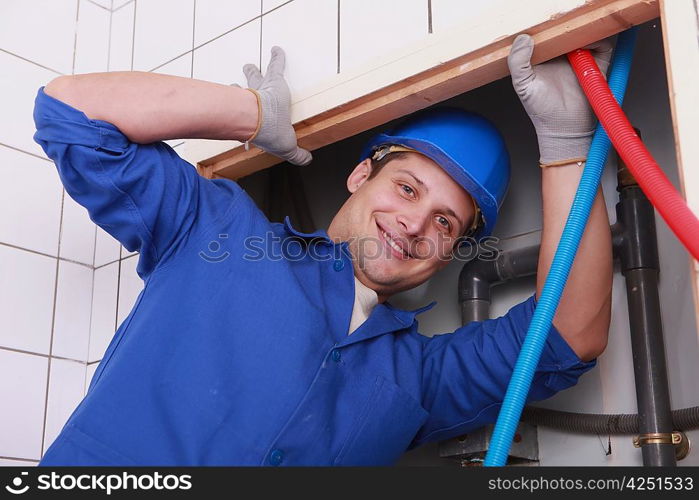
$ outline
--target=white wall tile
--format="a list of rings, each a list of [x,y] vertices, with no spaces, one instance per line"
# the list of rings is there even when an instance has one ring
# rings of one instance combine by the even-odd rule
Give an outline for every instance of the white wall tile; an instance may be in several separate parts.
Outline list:
[[[109,50],[110,12],[86,0],[80,0],[80,6],[79,13],[75,63],[75,74],[107,71],[107,61]]]
[[[289,1],[290,0],[262,0],[262,11],[265,13]],[[328,0],[329,2],[334,0]]]
[[[50,366],[48,400],[43,454],[58,436],[65,423],[84,396],[84,389],[86,365],[79,362],[55,359],[51,359]]]
[[[0,456],[39,460],[41,455],[41,445],[47,380],[48,358],[44,357],[13,352],[0,349],[0,400],[4,402],[0,414]]]
[[[423,0],[402,0],[398,9],[394,2],[378,2],[374,0],[341,0],[340,5],[340,72],[356,69],[406,46],[410,46],[428,37],[428,15],[427,2]]]
[[[92,299],[92,284],[94,271],[88,267],[60,260],[59,265],[53,340],[52,355],[85,361],[87,361]]]
[[[0,122],[0,142],[46,158],[45,153],[37,143],[32,139],[36,130],[33,116],[34,102],[39,88],[59,75],[52,71],[40,67],[4,52],[0,52],[0,108],[3,112],[3,118]]]
[[[508,11],[506,4],[511,3],[513,0],[472,0],[467,3],[460,0],[431,0],[432,21],[433,33],[442,33],[461,25],[472,26],[476,23],[481,24],[485,22],[490,23],[496,22],[499,16],[507,15]]]
[[[8,51],[64,74],[71,74],[72,70],[75,34],[75,26],[78,4],[77,0],[3,0],[0,18],[0,48]]]
[[[99,365],[99,362],[95,362],[86,366],[86,370],[85,377],[84,394],[87,394],[89,387],[96,370]]]
[[[95,361],[101,358],[116,330],[115,326],[118,288],[118,261],[95,270],[93,290],[92,311],[88,361]]]
[[[95,254],[94,263],[94,267],[99,267],[109,263],[114,262],[120,258],[120,248],[121,244],[115,238],[98,226],[96,226]]]
[[[63,216],[61,228],[61,234],[60,257],[91,265],[92,265],[95,251],[95,232],[96,226],[90,219],[86,208],[79,204],[66,192],[64,196],[63,209]],[[54,170],[56,166],[51,166]]]
[[[52,319],[56,266],[56,259],[30,252],[0,245],[0,308],[0,346],[47,354],[49,349]]]
[[[133,41],[134,21],[135,3],[131,3],[112,13],[111,36],[109,60],[109,71],[130,71],[132,63],[132,53]]]
[[[236,83],[243,87],[247,87],[247,82],[241,67],[248,63],[258,65],[260,53],[260,34],[261,24],[260,19],[256,19],[241,27],[209,43],[194,51],[194,67],[193,78],[228,85]]]
[[[195,47],[239,26],[261,14],[261,0],[245,0],[242,2],[231,2],[228,0],[197,0],[196,4],[194,42]]]
[[[115,11],[125,5],[134,3],[134,0],[113,0],[113,3],[112,10]]]
[[[53,163],[0,145],[0,242],[7,243],[57,256],[62,186]]]
[[[103,7],[111,10],[112,6],[112,0],[90,0],[90,1]]]
[[[165,74],[187,78],[191,78],[192,58],[192,54],[190,52],[173,60],[166,64],[152,71],[155,73]]]
[[[119,282],[118,311],[117,321],[119,326],[131,311],[139,294],[144,289],[144,282],[138,275],[136,271],[138,260],[138,256],[132,256],[121,261],[120,277]]]
[[[192,49],[194,0],[143,0],[136,3],[136,24],[134,62],[134,70],[143,71],[148,71]]]
[[[262,58],[263,74],[266,69],[270,56],[271,47],[277,45],[284,49],[286,56],[286,68],[284,74],[290,88],[293,102],[294,95],[317,87],[337,73],[337,2],[324,0],[295,0],[264,16],[262,23]],[[309,18],[311,12],[313,17]],[[312,24],[308,23],[312,19]]]

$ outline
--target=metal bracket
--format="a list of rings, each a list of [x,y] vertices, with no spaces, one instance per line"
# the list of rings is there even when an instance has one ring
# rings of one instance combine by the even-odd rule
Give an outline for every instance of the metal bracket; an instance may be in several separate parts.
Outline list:
[[[675,446],[676,459],[681,460],[688,455],[690,448],[690,442],[687,436],[681,431],[674,431],[670,433],[647,433],[638,435],[633,438],[633,445],[637,448],[650,444],[671,444]]]

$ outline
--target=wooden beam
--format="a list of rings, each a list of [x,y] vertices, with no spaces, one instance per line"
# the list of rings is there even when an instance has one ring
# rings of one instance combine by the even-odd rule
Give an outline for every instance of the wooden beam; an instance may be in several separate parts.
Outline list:
[[[501,37],[490,44],[347,103],[295,124],[296,133],[301,146],[312,151],[450,98],[503,77],[509,73],[506,61],[513,39],[519,33],[512,33]],[[545,61],[659,16],[658,0],[591,0],[580,7],[525,30],[535,39],[534,63]],[[199,162],[198,167],[202,175],[236,179],[281,162],[281,160],[254,147],[247,151],[241,146]]]
[[[699,214],[699,145],[696,139],[699,128],[699,88],[697,84],[699,77],[699,14],[695,0],[663,0],[660,5],[666,66],[680,184],[680,188],[689,207],[695,214]],[[688,253],[688,261],[693,289],[697,332],[699,332],[699,263]]]

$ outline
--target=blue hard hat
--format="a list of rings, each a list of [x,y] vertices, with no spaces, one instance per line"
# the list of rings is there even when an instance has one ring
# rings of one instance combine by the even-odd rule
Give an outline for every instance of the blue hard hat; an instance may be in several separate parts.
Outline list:
[[[492,234],[497,218],[498,213],[508,189],[510,177],[510,166],[509,155],[502,136],[492,123],[480,115],[457,108],[441,107],[427,110],[417,113],[388,132],[376,135],[367,143],[362,152],[360,162],[372,156],[377,160],[381,151],[389,151],[386,146],[397,145],[420,153],[431,159],[444,169],[451,177],[471,195],[477,205],[480,218],[478,225],[470,236],[476,239]]]

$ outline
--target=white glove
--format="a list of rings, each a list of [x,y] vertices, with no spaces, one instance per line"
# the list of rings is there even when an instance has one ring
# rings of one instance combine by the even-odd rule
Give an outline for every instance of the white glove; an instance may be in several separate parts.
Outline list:
[[[274,46],[271,50],[272,55],[264,78],[256,65],[247,64],[242,68],[247,79],[248,87],[258,96],[260,107],[260,117],[261,123],[257,133],[250,142],[261,149],[296,165],[306,165],[311,162],[312,156],[310,152],[297,146],[297,138],[291,122],[290,113],[290,92],[287,84],[283,77],[283,71],[285,64],[285,54],[280,47]]]
[[[514,89],[517,93],[537,132],[541,164],[547,164],[569,159],[586,158],[597,120],[577,79],[566,57],[562,56],[532,67],[530,61],[534,46],[533,38],[526,34],[521,34],[514,40],[508,59]],[[613,46],[609,38],[584,47],[591,51],[602,74],[605,75],[612,56]]]

